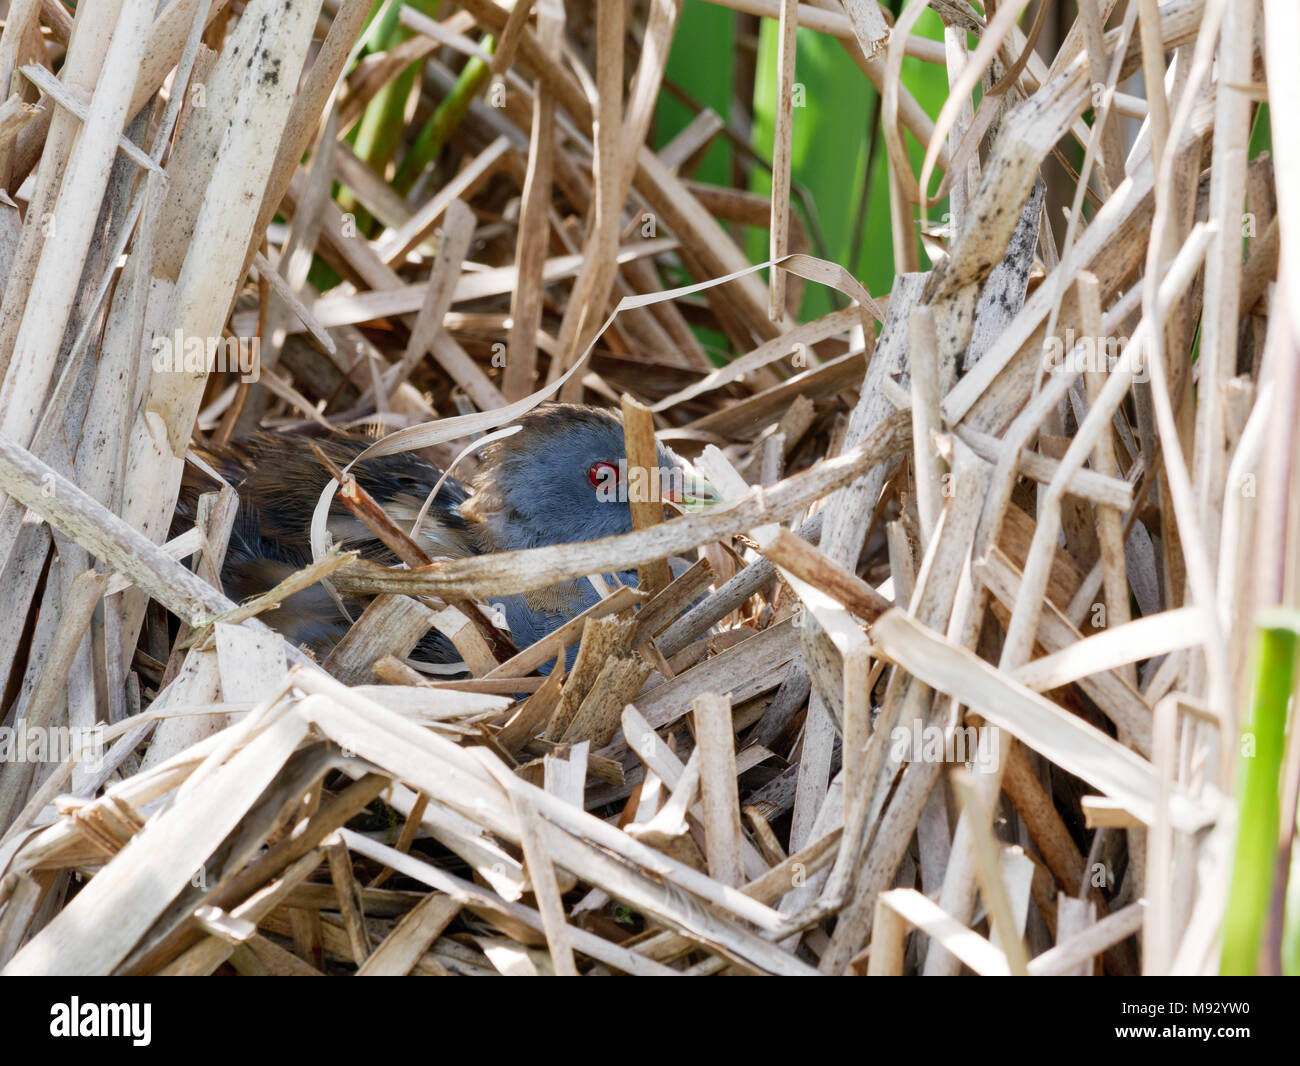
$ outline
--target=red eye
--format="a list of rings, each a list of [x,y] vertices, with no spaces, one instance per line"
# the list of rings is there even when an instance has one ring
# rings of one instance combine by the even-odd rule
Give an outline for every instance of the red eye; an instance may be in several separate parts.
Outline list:
[[[618,469],[616,465],[607,461],[597,461],[590,466],[588,473],[589,480],[592,486],[598,489],[608,489],[613,487],[617,484],[618,476]]]

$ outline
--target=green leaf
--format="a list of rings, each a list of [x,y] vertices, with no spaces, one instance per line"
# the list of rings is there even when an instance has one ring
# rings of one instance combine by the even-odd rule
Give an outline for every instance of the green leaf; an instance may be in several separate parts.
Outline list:
[[[681,88],[702,106],[710,108],[725,121],[729,119],[732,89],[735,21],[735,11],[700,0],[686,0],[679,17],[666,68],[666,78]],[[656,152],[673,139],[694,117],[694,112],[667,90],[662,90],[656,104],[654,145]],[[733,150],[724,136],[715,138],[694,176],[699,181],[729,186]]]
[[[1270,611],[1260,616],[1257,632],[1251,717],[1243,728],[1238,783],[1238,828],[1231,887],[1223,927],[1222,973],[1226,975],[1252,975],[1257,969],[1262,937],[1272,900],[1277,861],[1281,803],[1280,792],[1288,707],[1294,686],[1300,616],[1295,611]]]
[[[883,141],[877,146],[868,175],[872,117],[875,113],[875,91],[838,39],[800,28],[797,38],[795,82],[803,87],[803,106],[795,108],[792,136],[792,184],[807,189],[815,217],[804,217],[815,243],[815,231],[824,235],[826,248],[813,250],[850,269],[857,263],[856,275],[873,294],[887,293],[892,287],[894,271],[886,156]],[[780,26],[773,20],[763,20],[755,84],[754,149],[770,161],[773,152],[777,83],[777,45]],[[901,80],[931,117],[937,116],[948,92],[946,68],[907,57],[903,64]],[[805,321],[831,311],[832,295],[821,286],[807,285],[799,318]],[[768,259],[768,235],[764,230],[750,233],[746,250],[754,262]],[[942,40],[942,22],[929,11],[918,23],[917,33]],[[854,223],[867,184],[867,210],[861,240],[854,256]],[[914,170],[919,173],[925,149],[906,134],[908,151]],[[770,175],[757,172],[750,186],[754,191],[770,195]],[[930,218],[938,220],[946,209],[946,200],[930,210]],[[802,206],[795,196],[796,211]],[[911,237],[919,240],[919,229]]]

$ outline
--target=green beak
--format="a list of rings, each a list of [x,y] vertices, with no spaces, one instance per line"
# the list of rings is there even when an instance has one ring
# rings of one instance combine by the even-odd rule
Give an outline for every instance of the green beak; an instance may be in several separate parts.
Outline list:
[[[688,463],[683,462],[684,475],[680,494],[675,493],[667,497],[685,512],[695,512],[721,501],[721,495],[711,483]]]

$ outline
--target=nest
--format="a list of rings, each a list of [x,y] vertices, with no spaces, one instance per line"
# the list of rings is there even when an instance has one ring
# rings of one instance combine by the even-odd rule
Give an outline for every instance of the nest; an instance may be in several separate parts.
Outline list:
[[[1285,208],[1300,201],[1296,140],[1278,130],[1277,159],[1250,148],[1263,100],[1300,98],[1300,18],[1288,0],[1086,0],[1049,45],[1047,5],[734,2],[778,34],[770,193],[693,180],[711,144],[748,142],[706,107],[657,148],[654,115],[665,85],[679,3],[460,0],[437,21],[419,7],[357,0],[135,3],[76,4],[77,27],[61,3],[11,4],[0,41],[0,71],[15,91],[0,109],[0,277],[0,598],[11,618],[0,639],[6,689],[0,787],[0,965],[10,974],[1183,973],[1296,969],[1300,924],[1284,913],[1300,752],[1288,709],[1296,652],[1296,603],[1298,265],[1277,276]],[[193,528],[170,531],[186,454],[261,426],[340,432],[468,472],[476,442],[548,398],[621,408],[630,457],[653,454],[654,433],[706,473],[724,502],[681,517],[635,505],[635,531],[596,542],[447,560],[426,558],[342,469],[337,494],[403,562],[387,566],[317,544],[313,564],[261,598],[233,604],[218,580],[238,502],[230,486],[202,497]],[[879,293],[827,257],[790,176],[801,103],[795,30],[837,38],[858,68],[845,97],[878,90],[873,163],[889,181],[895,279]],[[492,597],[635,568],[638,587],[605,587],[602,602],[532,647],[512,648],[484,609]],[[320,661],[273,630],[282,598],[315,582],[369,605]],[[431,627],[455,643],[469,677],[424,676],[405,657]],[[933,116],[913,96],[904,60],[946,72],[947,99]],[[830,293],[830,311],[802,320],[808,287]],[[756,266],[749,234],[770,238]]]

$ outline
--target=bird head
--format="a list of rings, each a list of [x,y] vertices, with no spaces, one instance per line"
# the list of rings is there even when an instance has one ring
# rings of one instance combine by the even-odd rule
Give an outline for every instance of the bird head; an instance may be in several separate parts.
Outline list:
[[[606,410],[579,405],[551,403],[538,407],[519,420],[520,431],[486,445],[474,484],[474,495],[462,508],[480,531],[481,550],[498,551],[596,539],[632,531],[630,499],[665,500],[692,511],[719,499],[715,489],[684,460],[659,443],[657,467],[649,470],[629,468],[621,420]]]

